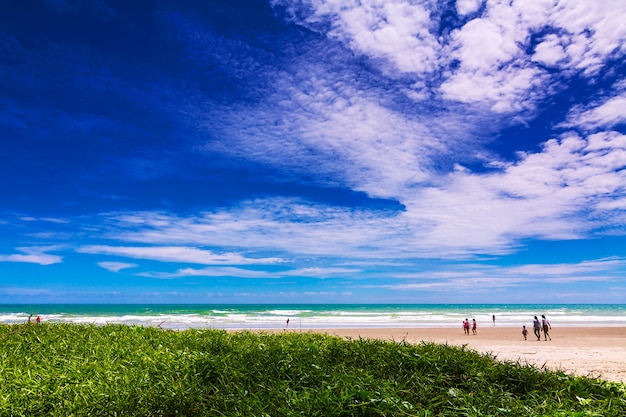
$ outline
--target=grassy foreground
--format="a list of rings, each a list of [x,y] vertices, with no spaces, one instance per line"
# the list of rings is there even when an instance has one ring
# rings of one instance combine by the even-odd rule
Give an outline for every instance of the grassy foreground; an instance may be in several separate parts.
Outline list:
[[[416,344],[371,340],[349,340],[316,334],[235,332],[212,330],[167,331],[157,328],[131,327],[122,325],[88,326],[65,324],[26,324],[22,325],[0,325],[0,416],[379,416],[626,416],[626,385],[578,377],[511,363],[504,363],[467,349],[431,343]]]

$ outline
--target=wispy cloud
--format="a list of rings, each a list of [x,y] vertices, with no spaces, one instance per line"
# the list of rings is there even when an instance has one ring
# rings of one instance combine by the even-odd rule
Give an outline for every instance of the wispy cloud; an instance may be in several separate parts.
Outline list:
[[[135,247],[123,246],[88,245],[77,248],[77,252],[91,254],[102,254],[127,257],[139,259],[154,260],[164,262],[181,262],[210,265],[227,264],[275,264],[283,261],[278,258],[247,258],[235,253],[224,253],[218,254],[213,252],[192,247],[170,246]]]
[[[109,271],[114,272],[118,272],[123,269],[125,269],[137,267],[137,264],[118,262],[105,261],[97,263],[99,266]]]
[[[626,108],[626,89],[621,94],[611,97],[607,97],[602,101],[591,106],[578,106],[572,109],[568,117],[568,121],[565,126],[573,126],[582,128],[588,130],[592,130],[600,128],[609,129],[626,122],[626,113],[623,108]]]
[[[509,163],[501,170],[479,174],[460,167],[454,172],[428,187],[403,189],[397,192],[397,197],[404,207],[401,211],[332,207],[292,198],[268,198],[243,202],[239,205],[187,217],[180,217],[165,213],[147,213],[109,214],[110,230],[109,237],[123,241],[155,244],[204,245],[222,245],[249,250],[268,250],[272,248],[292,254],[340,255],[360,258],[459,257],[475,254],[505,254],[517,250],[524,239],[577,239],[607,232],[620,233],[623,220],[624,185],[626,181],[626,158],[619,157],[626,152],[625,136],[614,132],[594,134],[584,138],[572,133],[547,141],[540,152],[519,154],[519,161]],[[205,254],[188,258],[201,263],[203,255],[211,262],[250,263],[279,262],[271,257],[268,261]],[[105,248],[96,251],[129,255],[138,252],[168,253],[170,249],[121,249]]]
[[[201,269],[187,268],[179,269],[172,273],[164,272],[143,272],[136,275],[150,278],[165,279],[169,279],[187,277],[226,277],[249,278],[278,278],[277,276],[266,271],[255,270],[233,267],[210,267]]]
[[[353,276],[357,275],[363,271],[359,269],[348,268],[330,267],[310,267],[308,268],[303,268],[286,271],[281,273],[284,276],[316,277],[321,278],[333,277],[342,276]]]
[[[60,246],[35,246],[33,247],[21,247],[15,248],[22,253],[8,254],[0,254],[0,262],[9,262],[32,263],[43,265],[50,265],[60,263],[62,262],[62,257],[58,255],[53,255],[45,252],[59,250]]]
[[[388,277],[400,279],[406,281],[385,286],[394,290],[449,291],[463,291],[472,289],[485,288],[492,290],[515,287],[521,287],[541,285],[569,285],[579,283],[602,282],[619,282],[626,268],[626,260],[622,258],[610,258],[575,263],[551,264],[532,264],[508,267],[484,264],[473,264],[445,265],[440,268],[425,272],[407,273],[390,273]]]

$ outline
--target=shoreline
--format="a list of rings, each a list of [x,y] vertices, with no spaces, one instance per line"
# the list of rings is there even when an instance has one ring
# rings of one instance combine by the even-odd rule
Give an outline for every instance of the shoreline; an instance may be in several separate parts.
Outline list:
[[[544,341],[543,333],[539,342],[535,337],[532,328],[528,328],[528,339],[524,340],[520,327],[509,327],[500,326],[479,328],[477,335],[464,335],[462,328],[348,328],[322,329],[290,329],[281,331],[319,333],[353,339],[374,339],[400,341],[411,343],[427,342],[444,343],[467,347],[478,352],[491,354],[501,361],[519,361],[523,364],[530,364],[539,368],[545,367],[554,370],[561,370],[565,373],[604,379],[608,381],[626,383],[626,327],[553,327],[549,334],[553,340]]]

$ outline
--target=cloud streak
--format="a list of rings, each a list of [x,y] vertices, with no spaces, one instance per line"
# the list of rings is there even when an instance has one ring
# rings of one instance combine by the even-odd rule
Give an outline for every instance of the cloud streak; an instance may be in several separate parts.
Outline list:
[[[238,264],[275,264],[283,261],[278,258],[247,258],[235,253],[224,253],[218,254],[213,252],[192,247],[172,246],[149,247],[108,246],[104,245],[89,245],[78,248],[76,252],[88,254],[102,254],[127,257],[139,259],[154,260],[162,262],[179,262],[209,265]]]
[[[105,261],[101,262],[98,262],[98,265],[103,268],[109,271],[114,272],[118,272],[124,269],[134,268],[138,266],[137,264],[128,263],[122,262],[114,262]]]
[[[53,255],[46,252],[62,249],[57,246],[44,246],[40,247],[21,247],[15,248],[22,253],[8,254],[0,254],[0,262],[32,263],[42,265],[51,265],[61,263],[63,258],[58,255]]]

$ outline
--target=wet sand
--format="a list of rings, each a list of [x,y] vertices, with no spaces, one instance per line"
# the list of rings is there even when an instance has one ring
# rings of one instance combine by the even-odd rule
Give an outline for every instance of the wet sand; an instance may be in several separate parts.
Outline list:
[[[519,361],[540,367],[544,366],[551,369],[559,369],[569,374],[597,377],[610,381],[626,383],[626,327],[578,327],[554,328],[550,331],[551,341],[537,340],[533,333],[532,328],[528,329],[528,340],[524,340],[520,328],[500,327],[491,327],[479,328],[477,335],[464,335],[463,328],[457,328],[374,328],[305,330],[355,339],[362,338],[371,338],[419,343],[421,341],[429,341],[454,345],[465,345],[474,350],[495,355],[499,360]]]

